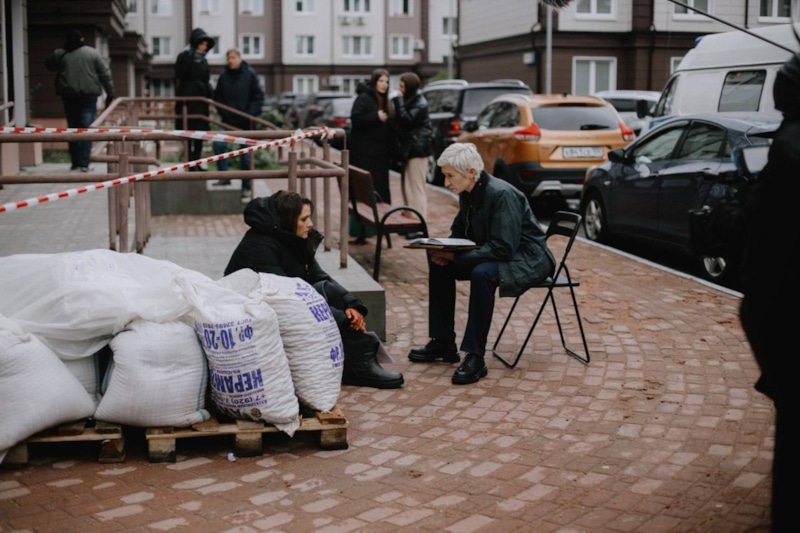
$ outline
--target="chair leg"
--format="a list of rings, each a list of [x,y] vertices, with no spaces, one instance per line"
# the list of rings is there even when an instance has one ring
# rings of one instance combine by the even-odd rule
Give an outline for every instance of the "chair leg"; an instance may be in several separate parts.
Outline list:
[[[590,360],[590,356],[584,330],[583,328],[576,296],[574,291],[574,287],[570,285],[569,287],[573,304],[573,306],[579,328],[584,349],[585,357],[579,354],[567,346],[565,338],[559,317],[554,297],[552,300],[552,305],[558,328],[562,346],[568,354],[584,364],[589,364]]]
[[[379,225],[376,230],[377,234],[374,262],[373,273],[373,278],[377,281],[379,277],[380,261],[382,248],[383,228]]]
[[[496,348],[500,340],[500,337],[505,329],[506,325],[510,319],[514,309],[521,296],[517,297],[510,311],[498,337],[492,349],[493,355],[503,363],[507,368],[514,368],[518,363],[527,345],[549,299],[552,299],[552,287],[550,287],[545,298],[542,302],[535,318],[523,343],[517,353],[513,362],[510,362],[497,352]]]

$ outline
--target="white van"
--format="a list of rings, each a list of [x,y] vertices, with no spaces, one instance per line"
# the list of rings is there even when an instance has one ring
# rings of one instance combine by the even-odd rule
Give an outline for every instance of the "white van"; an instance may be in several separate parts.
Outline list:
[[[642,131],[646,131],[670,116],[697,113],[724,111],[775,111],[772,88],[777,71],[791,56],[791,52],[741,31],[735,30],[701,37],[695,47],[687,53],[663,89],[653,115]],[[800,47],[789,23],[749,30],[796,53]],[[800,33],[800,23],[795,26]]]

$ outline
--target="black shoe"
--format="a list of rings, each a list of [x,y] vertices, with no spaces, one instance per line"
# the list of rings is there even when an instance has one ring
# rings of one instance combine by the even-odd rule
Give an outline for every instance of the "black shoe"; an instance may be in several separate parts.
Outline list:
[[[423,348],[413,348],[409,353],[408,359],[413,362],[427,363],[434,362],[440,359],[446,363],[456,363],[460,361],[460,357],[455,342],[440,341],[436,339],[431,339]]]
[[[404,382],[403,374],[384,369],[377,361],[375,353],[365,355],[363,360],[348,363],[347,357],[345,361],[345,366],[342,377],[342,384],[345,385],[369,387],[380,389],[391,389],[400,388]]]
[[[483,377],[487,376],[488,370],[485,364],[483,356],[467,353],[464,362],[460,365],[452,377],[452,384],[469,384],[477,382]]]

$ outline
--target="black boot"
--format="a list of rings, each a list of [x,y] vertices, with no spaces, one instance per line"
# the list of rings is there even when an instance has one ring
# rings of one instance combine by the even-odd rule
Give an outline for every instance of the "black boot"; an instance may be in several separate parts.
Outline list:
[[[344,370],[342,377],[342,384],[346,385],[370,387],[381,389],[392,389],[401,387],[404,383],[404,379],[401,373],[390,371],[383,368],[376,359],[376,352],[368,352],[359,357],[349,357],[346,353],[345,358]]]
[[[467,353],[464,362],[460,365],[450,380],[454,384],[469,384],[477,382],[483,377],[487,376],[488,372],[483,356]]]

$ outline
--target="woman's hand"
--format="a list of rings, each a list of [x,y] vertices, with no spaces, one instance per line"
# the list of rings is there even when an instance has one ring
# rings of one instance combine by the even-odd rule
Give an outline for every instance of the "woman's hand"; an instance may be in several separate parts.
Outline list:
[[[386,122],[387,118],[388,120],[388,114],[384,111],[382,110],[378,110],[378,114],[379,118],[382,122]]]
[[[349,328],[355,331],[366,332],[366,327],[363,315],[357,310],[353,308],[349,308],[345,310],[345,313],[348,318],[350,322]]]
[[[455,253],[453,251],[437,250],[430,250],[428,251],[431,261],[438,266],[444,266],[448,264],[453,261],[455,257]]]

